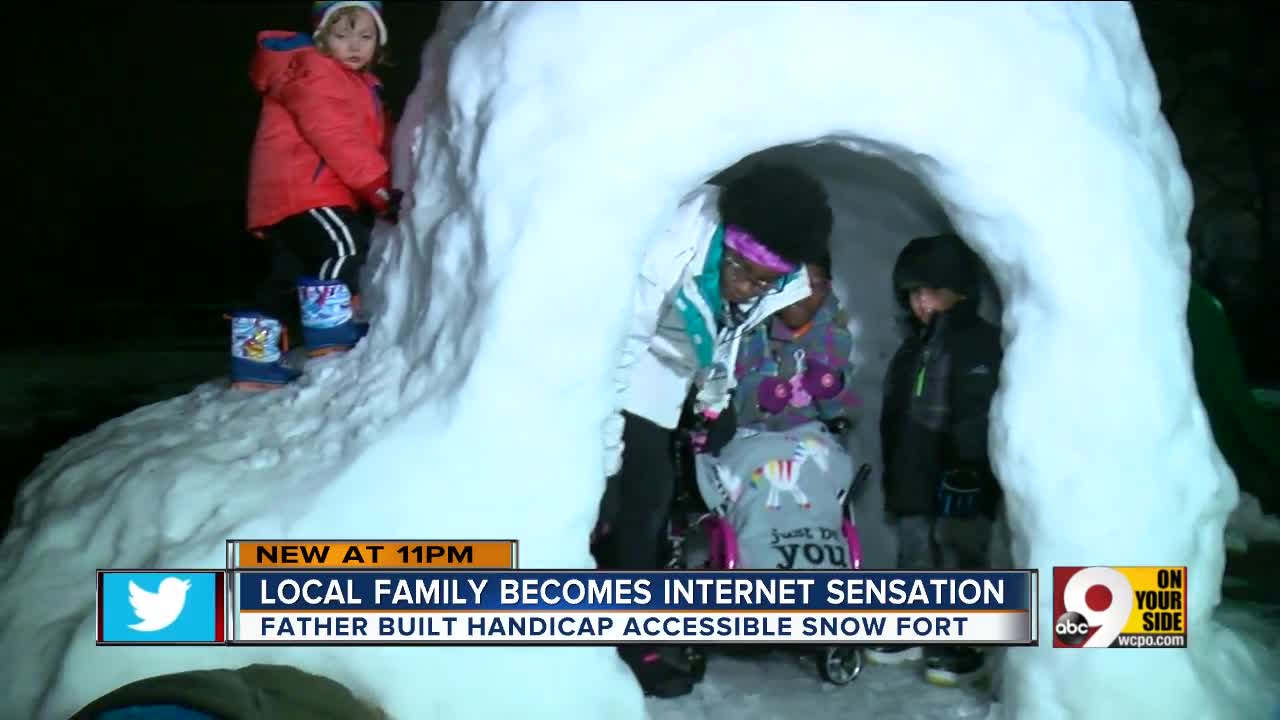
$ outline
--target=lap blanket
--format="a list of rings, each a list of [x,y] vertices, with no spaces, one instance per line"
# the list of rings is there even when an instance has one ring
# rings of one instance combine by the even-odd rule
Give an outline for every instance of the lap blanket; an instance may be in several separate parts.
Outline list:
[[[842,532],[841,497],[852,484],[853,460],[821,422],[811,422],[781,433],[741,429],[716,458],[703,453],[695,459],[698,488],[706,504],[726,518],[737,534],[739,567],[754,569],[847,569],[850,565],[848,546]]]

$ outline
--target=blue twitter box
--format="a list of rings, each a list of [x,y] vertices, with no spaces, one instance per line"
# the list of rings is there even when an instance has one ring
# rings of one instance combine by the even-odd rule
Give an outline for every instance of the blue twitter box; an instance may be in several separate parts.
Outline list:
[[[123,644],[223,644],[225,640],[225,572],[206,570],[99,570],[98,574],[97,641],[100,645]]]

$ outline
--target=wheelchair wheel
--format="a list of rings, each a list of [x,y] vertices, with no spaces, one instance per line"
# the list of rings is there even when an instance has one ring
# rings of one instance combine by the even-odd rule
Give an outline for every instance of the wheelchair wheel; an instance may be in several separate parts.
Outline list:
[[[818,667],[819,673],[823,680],[836,685],[847,685],[855,680],[863,670],[864,658],[861,648],[854,646],[836,646],[824,648],[818,652]]]

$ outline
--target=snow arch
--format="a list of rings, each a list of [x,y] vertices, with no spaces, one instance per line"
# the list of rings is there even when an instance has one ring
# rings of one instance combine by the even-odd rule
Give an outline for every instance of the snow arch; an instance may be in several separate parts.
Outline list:
[[[380,318],[367,341],[344,360],[319,363],[302,383],[269,397],[238,398],[211,386],[110,423],[49,458],[23,490],[12,531],[0,550],[8,590],[0,600],[2,656],[28,658],[5,672],[6,697],[20,717],[62,718],[99,693],[146,675],[267,660],[325,673],[377,698],[394,717],[640,717],[640,695],[607,649],[279,649],[94,648],[88,580],[93,567],[218,565],[226,537],[519,536],[527,567],[587,566],[585,542],[601,487],[601,423],[615,408],[612,372],[630,301],[628,286],[642,252],[685,192],[747,154],[773,146],[822,140],[890,160],[920,178],[991,268],[1006,301],[1007,377],[993,411],[992,451],[1009,501],[1017,564],[1047,571],[1053,564],[1185,564],[1191,567],[1191,649],[1102,654],[1030,649],[1015,651],[1002,699],[1010,717],[1103,717],[1131,707],[1175,719],[1256,716],[1271,682],[1248,663],[1242,643],[1210,621],[1221,582],[1223,525],[1237,493],[1194,394],[1183,314],[1187,286],[1189,189],[1128,4],[717,3],[683,3],[662,13],[639,3],[500,3],[451,5],[425,54],[424,75],[398,137],[397,183],[411,189],[415,207],[380,249],[370,299]]]

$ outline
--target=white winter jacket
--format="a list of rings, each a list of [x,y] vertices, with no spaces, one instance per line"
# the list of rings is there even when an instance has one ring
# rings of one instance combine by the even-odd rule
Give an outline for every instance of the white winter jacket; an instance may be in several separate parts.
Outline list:
[[[681,314],[674,306],[677,295],[701,270],[720,220],[717,210],[718,187],[704,184],[682,201],[669,227],[648,250],[639,273],[631,327],[623,350],[618,379],[623,409],[672,430],[678,423],[686,397],[698,371],[698,362]],[[743,324],[731,329],[717,329],[712,367],[722,370],[703,380],[699,390],[697,407],[721,410],[729,403],[729,394],[737,383],[733,370],[741,339],[749,330],[779,310],[807,297],[811,293],[807,271],[802,268],[781,291],[768,295],[757,302]],[[685,294],[696,298],[696,290]]]

